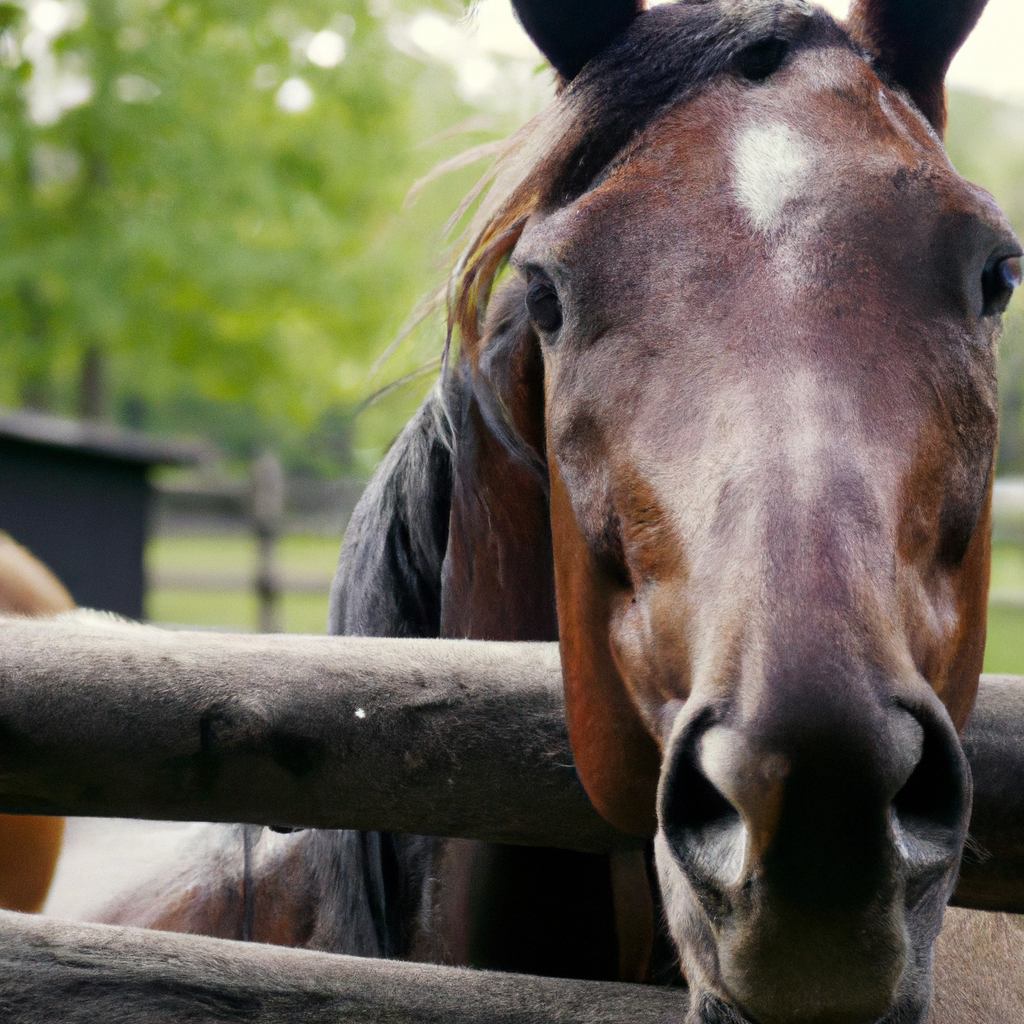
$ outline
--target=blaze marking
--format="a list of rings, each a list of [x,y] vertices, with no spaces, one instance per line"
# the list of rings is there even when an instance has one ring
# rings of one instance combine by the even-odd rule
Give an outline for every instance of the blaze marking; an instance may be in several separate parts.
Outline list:
[[[815,160],[808,139],[788,125],[782,122],[764,126],[754,125],[747,129],[737,141],[734,152],[735,192],[738,200],[758,230],[768,233],[781,228],[786,205],[801,194],[803,184]]]

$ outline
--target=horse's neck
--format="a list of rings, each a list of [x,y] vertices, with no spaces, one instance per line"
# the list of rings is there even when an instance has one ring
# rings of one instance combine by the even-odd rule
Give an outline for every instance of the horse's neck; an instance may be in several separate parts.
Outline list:
[[[431,394],[389,451],[358,504],[349,523],[330,599],[329,632],[342,635],[413,637],[452,637],[497,640],[557,640],[548,498],[543,474],[494,436],[465,370]]]
[[[558,639],[549,512],[545,482],[535,469],[509,450],[489,431],[477,402],[470,396],[464,405],[455,449],[449,537],[442,575],[442,611],[440,627],[442,636],[488,640],[549,641]]]
[[[445,636],[492,640],[547,641],[558,640],[545,444],[543,360],[525,312],[524,281],[517,275],[494,296],[476,366],[464,358],[459,376],[462,385],[454,446],[449,541],[443,569],[441,634]]]

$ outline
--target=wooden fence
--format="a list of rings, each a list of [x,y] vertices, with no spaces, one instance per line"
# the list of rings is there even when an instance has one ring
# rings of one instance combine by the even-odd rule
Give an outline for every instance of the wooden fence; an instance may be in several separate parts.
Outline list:
[[[578,782],[564,726],[557,645],[281,636],[240,636],[162,631],[92,615],[54,621],[0,620],[0,811],[371,828],[597,851],[636,844],[594,813]],[[314,1021],[579,1022],[680,1020],[685,1014],[685,995],[644,987],[527,978],[346,957],[100,926],[75,925],[5,914],[0,915],[0,1020],[14,1022]],[[954,902],[983,909],[1024,910],[1024,679],[986,676],[964,741],[976,783],[972,841]]]
[[[281,631],[284,594],[328,594],[333,576],[334,562],[324,566],[322,572],[283,572],[277,555],[279,542],[286,533],[308,533],[335,538],[338,544],[366,481],[352,476],[332,481],[286,477],[277,458],[268,452],[253,462],[249,479],[211,478],[204,472],[156,484],[153,523],[156,535],[220,534],[252,537],[256,547],[254,564],[241,563],[226,572],[165,568],[148,574],[147,588],[169,588],[189,590],[251,592],[256,600],[256,627],[261,634]]]

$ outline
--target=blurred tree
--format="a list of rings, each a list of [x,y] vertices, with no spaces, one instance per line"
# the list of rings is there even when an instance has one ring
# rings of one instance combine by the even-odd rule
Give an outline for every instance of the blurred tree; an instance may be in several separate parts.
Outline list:
[[[166,433],[190,432],[214,438],[231,456],[274,447],[294,469],[337,472],[356,455],[362,469],[370,467],[419,399],[416,389],[373,407],[353,423],[352,412],[375,386],[400,376],[430,358],[441,341],[436,323],[428,324],[419,344],[404,345],[377,381],[367,381],[368,368],[439,274],[439,226],[476,175],[473,168],[440,180],[412,212],[400,209],[409,184],[440,159],[519,123],[538,102],[521,65],[506,77],[506,95],[488,120],[466,101],[497,73],[489,59],[431,60],[458,48],[450,20],[420,8],[430,4],[455,17],[464,8],[455,0],[358,0],[0,0],[0,402],[105,418]],[[959,171],[990,190],[1024,235],[1024,109],[956,91],[950,97],[949,153]],[[1024,306],[1018,298],[1007,316],[1000,366],[1003,417],[1000,470],[1024,473]],[[473,134],[452,135],[448,129],[472,115]]]
[[[473,172],[435,190],[423,209],[400,212],[409,184],[437,160],[480,139],[461,137],[417,150],[417,144],[466,117],[472,109],[455,95],[451,68],[413,58],[389,43],[386,1],[372,0],[376,16],[356,0],[91,0],[27,0],[25,8],[0,3],[0,402],[110,418],[164,432],[205,434],[239,457],[269,443],[299,468],[337,470],[352,457],[351,411],[367,393],[366,370],[437,274],[438,226]],[[401,424],[370,415],[354,442],[370,459]],[[401,353],[388,374],[397,376],[424,358],[415,347]]]

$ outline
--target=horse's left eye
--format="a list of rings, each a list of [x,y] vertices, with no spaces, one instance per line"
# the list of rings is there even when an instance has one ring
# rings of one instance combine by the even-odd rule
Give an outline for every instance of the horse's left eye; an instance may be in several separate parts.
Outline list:
[[[561,327],[563,319],[561,304],[554,286],[546,278],[530,274],[526,294],[526,307],[531,320],[537,328],[546,333],[553,333]]]
[[[982,280],[984,304],[983,315],[990,316],[1004,312],[1015,290],[1022,283],[1022,259],[1019,254],[994,261],[984,271]]]

